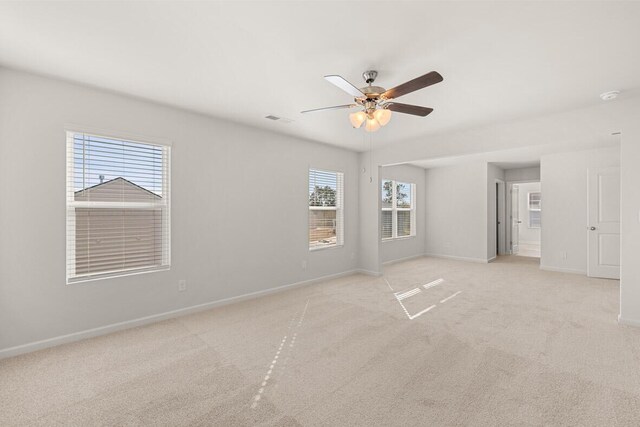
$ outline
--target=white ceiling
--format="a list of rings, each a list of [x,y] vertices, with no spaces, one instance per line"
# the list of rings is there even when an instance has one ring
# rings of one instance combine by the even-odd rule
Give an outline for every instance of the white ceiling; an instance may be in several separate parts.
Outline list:
[[[590,141],[588,142],[577,140],[569,141],[561,143],[557,142],[496,151],[492,151],[456,156],[441,157],[412,161],[409,164],[427,169],[482,162],[492,163],[502,169],[509,169],[533,167],[540,166],[541,158],[546,155],[558,153],[589,149],[620,146],[620,134],[616,133],[609,136],[601,140]]]
[[[426,118],[395,114],[389,125],[371,136],[377,146],[426,135],[525,118],[599,103],[599,93],[618,88],[631,97],[640,89],[640,3],[596,2],[272,2],[165,2],[0,2],[0,64],[93,85],[296,136],[358,150],[368,149],[364,131],[351,129],[345,109],[301,116],[300,110],[349,103],[350,97],[322,79],[325,74],[339,74],[362,87],[361,72],[372,67],[380,72],[376,84],[388,88],[435,69],[444,76],[444,82],[401,98],[401,102],[433,107],[436,111]],[[292,123],[272,122],[263,118],[270,114],[293,119]]]

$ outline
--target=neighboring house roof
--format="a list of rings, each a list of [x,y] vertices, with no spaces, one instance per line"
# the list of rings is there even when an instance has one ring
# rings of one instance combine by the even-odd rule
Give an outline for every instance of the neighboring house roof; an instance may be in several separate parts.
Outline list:
[[[98,200],[101,195],[112,196],[116,193],[121,193],[122,185],[129,187],[132,191],[126,192],[125,194],[128,200],[134,200],[139,197],[147,201],[151,197],[155,199],[161,199],[161,196],[124,178],[122,177],[118,177],[113,179],[112,179],[75,192],[75,199],[77,200],[85,198],[89,196],[94,200]]]

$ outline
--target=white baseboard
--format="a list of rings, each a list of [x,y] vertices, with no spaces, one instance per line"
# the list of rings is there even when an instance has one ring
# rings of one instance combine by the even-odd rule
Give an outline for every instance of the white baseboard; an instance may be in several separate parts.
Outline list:
[[[618,322],[621,324],[629,326],[640,327],[640,320],[638,320],[623,318],[620,314],[618,317]]]
[[[464,257],[456,256],[439,254],[429,253],[425,253],[424,256],[437,258],[450,259],[459,261],[479,263],[488,263],[489,261],[490,260],[479,258]]]
[[[527,241],[519,240],[518,244],[519,243],[521,245],[531,245],[540,246],[541,244],[541,242],[539,241]]]
[[[496,260],[497,258],[497,256],[494,256],[490,258],[485,262],[490,263]]]
[[[573,269],[560,267],[549,266],[543,265],[541,263],[540,268],[542,270],[566,273],[574,274],[587,275],[587,272],[582,270]]]
[[[357,269],[352,271],[354,272],[352,273],[359,273],[375,277],[379,277],[382,276],[382,273],[364,269]]]
[[[256,298],[298,287],[314,284],[320,282],[350,275],[357,273],[361,273],[378,276],[382,273],[371,272],[355,269],[343,272],[307,280],[259,291],[200,304],[152,315],[81,331],[7,348],[0,350],[0,359],[6,358],[64,344],[111,333],[164,320],[178,317],[202,311],[216,307]]]
[[[402,258],[390,260],[386,261],[381,264],[385,265],[388,265],[405,261],[408,261],[413,259],[422,258],[426,255],[424,254],[416,254],[418,255],[414,255]]]

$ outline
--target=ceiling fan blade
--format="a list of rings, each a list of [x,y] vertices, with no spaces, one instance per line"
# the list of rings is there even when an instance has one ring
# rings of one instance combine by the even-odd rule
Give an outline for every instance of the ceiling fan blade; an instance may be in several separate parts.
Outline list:
[[[398,103],[389,103],[384,106],[388,109],[395,112],[409,114],[424,117],[433,112],[432,108],[418,106],[406,104]]]
[[[328,75],[324,76],[325,80],[326,80],[354,97],[360,97],[365,96],[359,89],[342,77],[338,75]]]
[[[443,81],[443,77],[436,71],[433,71],[422,76],[409,81],[386,91],[383,95],[386,99],[393,99]]]
[[[317,112],[320,111],[331,110],[344,109],[356,107],[359,106],[356,104],[348,104],[344,105],[334,106],[314,109],[302,111],[301,113]]]

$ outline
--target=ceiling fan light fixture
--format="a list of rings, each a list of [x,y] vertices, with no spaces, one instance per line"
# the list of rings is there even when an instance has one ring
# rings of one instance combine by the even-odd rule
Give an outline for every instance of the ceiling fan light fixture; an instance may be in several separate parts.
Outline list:
[[[377,109],[373,114],[374,117],[382,127],[388,124],[391,118],[392,113],[391,110],[386,109],[382,108],[384,109]]]
[[[375,132],[380,129],[381,125],[380,124],[375,118],[373,119],[368,118],[366,121],[365,130],[368,132]]]
[[[349,117],[351,123],[354,128],[360,128],[366,119],[367,118],[366,114],[362,111],[350,114]]]

